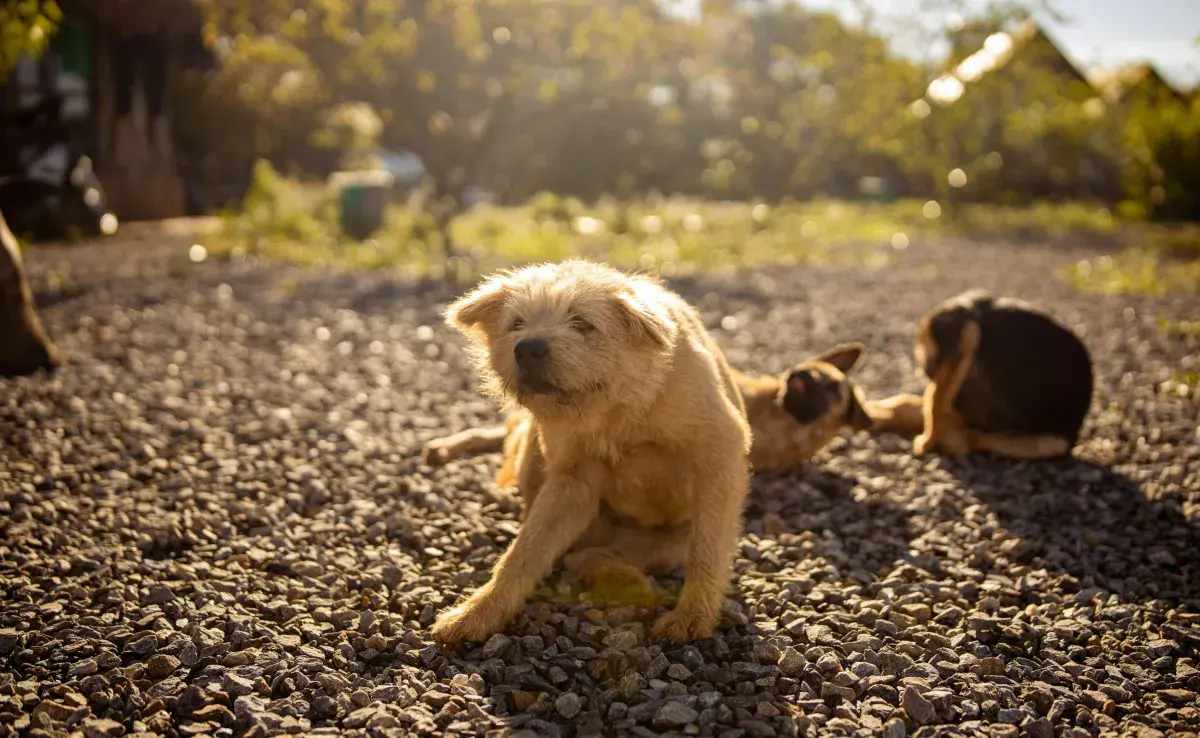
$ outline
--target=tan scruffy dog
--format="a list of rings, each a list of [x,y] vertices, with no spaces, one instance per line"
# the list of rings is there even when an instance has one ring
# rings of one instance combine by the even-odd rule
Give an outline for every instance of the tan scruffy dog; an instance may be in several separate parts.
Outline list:
[[[745,403],[753,434],[751,464],[755,472],[785,470],[807,462],[847,426],[862,430],[872,426],[860,394],[846,375],[860,360],[865,347],[858,343],[835,346],[777,376],[754,377],[731,371]],[[673,570],[685,565],[688,546],[687,525],[649,529],[602,506],[601,516],[573,546],[564,560],[565,566],[594,588],[593,594],[605,599],[651,606],[655,592],[644,573],[653,570]],[[494,480],[498,487],[520,495],[523,516],[527,514],[544,480],[546,471],[536,424],[527,411],[518,410],[510,414],[503,425],[472,429],[429,442],[423,450],[423,459],[430,464],[440,464],[465,454],[503,451],[502,462]],[[674,388],[674,392],[686,392],[686,388]]]
[[[680,643],[710,635],[717,624],[730,576],[744,499],[748,490],[750,433],[743,404],[722,353],[704,329],[698,312],[677,295],[648,278],[630,276],[591,262],[572,261],[554,265],[539,265],[495,276],[449,307],[447,321],[471,338],[486,391],[527,412],[535,429],[545,474],[519,533],[495,567],[491,580],[466,600],[440,615],[431,632],[440,641],[482,640],[504,627],[523,607],[528,596],[555,563],[600,517],[601,504],[646,528],[683,527],[687,529],[686,579],[677,607],[654,623],[655,636]]]
[[[750,459],[753,472],[782,471],[802,465],[824,448],[847,426],[861,431],[872,427],[872,420],[865,411],[865,400],[847,376],[866,350],[859,342],[835,346],[794,366],[779,376],[750,376],[731,369],[733,377],[745,405],[753,436]],[[527,413],[519,409],[507,418],[504,424],[471,429],[429,441],[422,449],[422,459],[427,465],[436,466],[467,455],[504,451],[502,461],[494,482],[502,489],[516,488],[523,495],[517,479],[527,444],[531,421]],[[686,392],[685,387],[673,391]]]

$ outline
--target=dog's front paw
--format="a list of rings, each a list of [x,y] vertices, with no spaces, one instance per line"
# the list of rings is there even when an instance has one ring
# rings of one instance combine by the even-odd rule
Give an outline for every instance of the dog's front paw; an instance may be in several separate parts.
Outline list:
[[[678,643],[687,643],[710,636],[717,625],[719,614],[709,615],[696,608],[678,607],[676,609],[658,618],[652,629],[653,638]]]
[[[922,455],[931,452],[934,448],[933,442],[929,435],[922,433],[915,438],[913,442],[913,448],[915,454]]]
[[[424,464],[431,467],[441,466],[448,462],[451,458],[449,447],[439,439],[428,442],[424,445],[421,451],[421,459]]]
[[[464,641],[481,642],[504,627],[508,619],[502,610],[486,599],[474,597],[445,611],[438,616],[431,630],[431,634],[435,640],[443,643],[452,644]]]

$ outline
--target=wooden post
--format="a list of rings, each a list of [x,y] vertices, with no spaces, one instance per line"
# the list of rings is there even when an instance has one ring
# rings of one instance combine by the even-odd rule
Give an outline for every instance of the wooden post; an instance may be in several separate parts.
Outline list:
[[[61,354],[47,336],[37,315],[33,297],[27,281],[16,239],[8,228],[2,213],[0,213],[0,376],[14,376],[31,374],[40,369],[52,369],[62,364]]]

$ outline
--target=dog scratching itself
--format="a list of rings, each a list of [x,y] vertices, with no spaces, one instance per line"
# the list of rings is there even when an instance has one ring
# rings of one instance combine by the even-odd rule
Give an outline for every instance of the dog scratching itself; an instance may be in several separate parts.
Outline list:
[[[782,471],[807,462],[846,427],[862,430],[872,426],[860,394],[846,375],[859,361],[865,349],[860,343],[838,345],[795,366],[781,375],[757,377],[731,372],[745,404],[753,436],[750,458],[753,471]],[[564,567],[592,587],[588,596],[605,603],[651,605],[655,598],[647,571],[677,569],[686,559],[687,527],[647,529],[602,505],[600,518],[563,558]],[[509,414],[503,425],[477,428],[430,441],[423,449],[424,462],[435,466],[467,454],[502,451],[502,460],[494,478],[498,488],[514,493],[520,499],[522,520],[527,515],[545,477],[536,423],[528,412],[519,409]]]
[[[685,582],[676,607],[655,621],[654,636],[681,643],[709,636],[717,625],[731,573],[744,500],[748,490],[750,432],[742,399],[721,351],[707,333],[696,310],[656,281],[581,260],[551,265],[538,265],[495,275],[449,307],[446,320],[469,337],[484,389],[514,411],[512,423],[526,427],[522,434],[505,433],[504,443],[513,447],[513,473],[536,489],[517,537],[497,563],[488,582],[462,602],[440,614],[431,632],[440,642],[480,641],[503,628],[521,609],[537,584],[570,548],[596,562],[611,552],[638,553],[647,558],[685,562]],[[612,528],[604,511],[637,523],[644,536],[632,542],[621,537],[625,527]]]
[[[1093,369],[1086,347],[1074,333],[1046,314],[1021,301],[973,289],[940,303],[920,321],[915,342],[915,358],[928,381],[924,396],[900,395],[867,405],[876,429],[918,433],[913,446],[917,453],[940,451],[951,454],[985,452],[1022,461],[1067,456],[1076,443],[1090,405],[1093,391]]]

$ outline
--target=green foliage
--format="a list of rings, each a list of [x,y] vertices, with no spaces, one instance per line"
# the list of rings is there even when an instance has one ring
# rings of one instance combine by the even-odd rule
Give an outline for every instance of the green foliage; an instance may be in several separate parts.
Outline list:
[[[36,57],[44,51],[55,33],[62,16],[61,10],[53,0],[6,0],[0,7],[0,82],[2,82],[21,56],[27,55]]]

